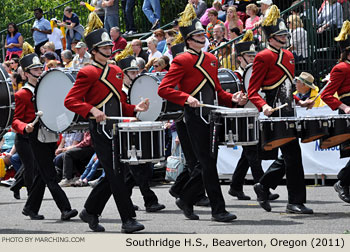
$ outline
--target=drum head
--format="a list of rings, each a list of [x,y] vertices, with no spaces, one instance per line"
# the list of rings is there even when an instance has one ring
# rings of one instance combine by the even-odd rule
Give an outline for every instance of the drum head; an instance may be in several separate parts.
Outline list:
[[[247,65],[243,74],[243,82],[246,94],[248,92],[249,82],[252,74],[253,68],[253,64],[251,63]]]
[[[58,133],[62,132],[69,128],[75,117],[75,113],[67,109],[64,105],[64,100],[69,91],[73,86],[75,80],[73,76],[68,72],[64,72],[58,69],[54,69],[44,73],[40,78],[36,87],[35,94],[35,105],[36,111],[42,111],[43,115],[40,119],[41,123],[49,130]]]
[[[13,110],[12,106],[14,102],[14,98],[13,93],[12,84],[7,81],[9,77],[5,69],[0,65],[0,118],[0,137],[7,132],[7,128],[11,125],[13,117]]]
[[[142,75],[135,79],[130,90],[130,103],[134,105],[138,104],[142,99],[149,98],[150,103],[149,108],[146,112],[142,112],[137,115],[138,119],[142,121],[155,121],[160,116],[162,109],[163,104],[163,100],[158,94],[158,87],[161,80],[160,76],[150,75]],[[163,75],[161,77],[165,76]]]
[[[240,89],[240,84],[241,84],[239,79],[233,71],[229,69],[223,68],[219,68],[218,71],[218,78],[222,88],[225,91],[233,94],[234,93],[238,92]]]

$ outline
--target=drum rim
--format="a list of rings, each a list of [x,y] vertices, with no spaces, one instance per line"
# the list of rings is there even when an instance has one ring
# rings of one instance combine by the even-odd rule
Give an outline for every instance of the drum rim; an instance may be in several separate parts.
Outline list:
[[[3,129],[3,130],[8,128],[11,126],[13,119],[14,113],[12,107],[11,109],[11,105],[15,102],[14,99],[14,94],[12,86],[8,85],[8,82],[6,81],[9,77],[9,76],[5,69],[0,65],[0,71],[4,79],[4,83],[6,86],[5,90],[7,90],[8,102],[9,109],[8,110],[7,117],[7,121],[5,126]]]
[[[225,115],[235,115],[239,114],[244,116],[244,115],[248,114],[247,113],[252,115],[257,116],[259,115],[259,111],[257,109],[253,108],[233,108],[231,109],[220,109],[214,110],[211,112]]]
[[[47,74],[51,73],[52,72],[58,72],[62,73],[69,78],[72,82],[72,86],[74,85],[75,81],[75,80],[71,74],[70,75],[71,71],[64,71],[60,69],[50,69],[48,70],[43,72],[38,79],[37,85],[35,87],[34,97],[34,102],[35,111],[38,112],[37,97],[38,90],[41,82]],[[39,121],[44,128],[49,131],[52,132],[59,134],[68,130],[72,125],[72,124],[77,122],[78,120],[78,116],[76,113],[71,122],[65,129],[58,131],[51,129],[45,124],[41,117],[39,117]],[[68,74],[69,72],[69,76]]]

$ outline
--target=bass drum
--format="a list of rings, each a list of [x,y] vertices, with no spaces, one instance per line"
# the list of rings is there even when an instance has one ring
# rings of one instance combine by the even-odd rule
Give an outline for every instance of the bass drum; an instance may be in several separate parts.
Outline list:
[[[218,71],[218,78],[220,83],[223,90],[232,94],[237,92],[241,90],[242,88],[241,83],[239,79],[233,71],[229,69],[223,68],[219,68]]]
[[[243,74],[243,84],[245,92],[246,93],[248,93],[249,82],[252,74],[253,68],[253,63],[251,63],[247,65]],[[248,103],[243,107],[248,108],[256,108],[254,104],[250,101],[248,101]],[[260,96],[264,99],[265,99],[265,95],[261,90],[258,92]]]
[[[0,137],[2,137],[8,130],[11,126],[13,118],[14,110],[13,112],[14,104],[14,95],[13,91],[12,84],[8,81],[9,77],[5,69],[0,65],[0,119]]]
[[[77,70],[67,70],[51,69],[51,70],[44,72],[40,77],[37,85],[35,89],[35,94],[34,103],[36,112],[39,111],[43,111],[43,116],[39,119],[42,125],[48,130],[57,133],[61,133],[68,130],[83,130],[88,128],[88,122],[80,122],[82,118],[73,112],[67,109],[64,105],[64,100],[71,88],[72,88],[76,78]]]
[[[132,85],[129,91],[130,104],[137,105],[142,99],[149,98],[150,103],[149,108],[147,111],[139,113],[137,116],[139,120],[144,121],[166,121],[171,119],[176,120],[182,117],[183,113],[183,107],[165,100],[158,95],[158,87],[160,83],[164,77],[166,73],[164,72],[159,72],[155,73],[147,73],[138,77],[134,80]]]

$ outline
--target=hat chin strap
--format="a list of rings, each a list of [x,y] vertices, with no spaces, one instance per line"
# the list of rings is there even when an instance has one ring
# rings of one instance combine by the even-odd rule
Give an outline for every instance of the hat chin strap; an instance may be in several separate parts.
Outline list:
[[[104,57],[108,59],[111,57],[111,54],[107,55],[101,52],[97,46],[96,51],[102,55]]]
[[[195,39],[191,36],[192,37],[188,38],[195,42],[201,44],[203,44],[204,46],[205,42],[204,40],[203,42]]]
[[[276,38],[276,35],[272,37],[273,39],[283,45],[285,45],[287,42],[288,41],[284,42]]]
[[[41,76],[40,75],[38,76],[31,73],[29,69],[28,73],[33,77],[37,79]]]

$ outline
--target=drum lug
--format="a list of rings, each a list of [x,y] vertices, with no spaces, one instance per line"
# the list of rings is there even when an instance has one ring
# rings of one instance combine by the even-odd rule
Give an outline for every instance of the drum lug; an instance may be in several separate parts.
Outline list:
[[[274,128],[273,125],[272,121],[270,124],[271,133],[274,129],[272,128]]]
[[[348,118],[346,121],[347,121],[347,127],[349,127],[350,126],[350,122]]]
[[[140,150],[136,150],[136,149],[135,145],[132,145],[131,148],[131,150],[128,150],[129,163],[132,164],[138,164],[139,162],[138,158],[136,157],[141,157],[142,155],[142,151]]]
[[[226,143],[228,147],[234,147],[235,145],[233,137],[232,130],[229,130],[228,135],[226,135],[227,140],[226,138],[227,143]]]

